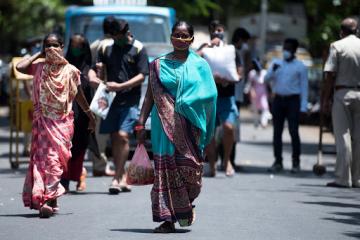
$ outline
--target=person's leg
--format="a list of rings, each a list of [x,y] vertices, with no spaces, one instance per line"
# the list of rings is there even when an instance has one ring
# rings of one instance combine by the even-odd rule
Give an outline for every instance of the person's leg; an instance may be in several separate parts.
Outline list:
[[[216,175],[216,165],[217,159],[216,144],[215,137],[214,137],[209,144],[206,149],[206,156],[209,162],[210,170],[210,177],[215,177]]]
[[[299,128],[300,106],[300,98],[298,97],[293,97],[295,98],[290,98],[287,102],[287,109],[286,113],[287,113],[286,117],[288,121],[289,130],[290,138],[291,136],[292,152],[292,162],[293,170],[299,168],[300,162],[300,157],[301,147],[299,133]]]
[[[360,92],[356,91],[356,93],[354,90],[353,95],[354,95],[352,101],[351,105],[352,119],[351,129],[352,147],[352,161],[351,165],[352,185],[354,187],[360,187],[360,123]]]
[[[97,118],[96,131],[95,129],[96,137],[96,141],[98,145],[98,148],[101,155],[100,157],[97,156],[91,151],[88,152],[89,156],[89,159],[92,161],[93,165],[93,175],[96,176],[100,176],[107,175],[106,170],[107,165],[107,161],[106,157],[104,153],[106,145],[106,142],[110,135],[106,134],[100,134],[99,132],[101,120]]]
[[[349,121],[351,117],[344,101],[344,96],[347,90],[339,90],[335,92],[332,110],[333,127],[335,139],[337,156],[336,155],[335,177],[335,183],[347,187],[351,186],[351,180],[350,165],[352,156],[351,149],[351,141]]]
[[[122,192],[128,192],[132,189],[127,185],[126,180],[125,165],[128,158],[129,152],[129,134],[131,134],[138,116],[138,110],[137,106],[132,106],[130,107],[122,107],[118,108],[117,113],[118,114],[117,125],[118,131],[111,133],[112,147],[112,152],[114,160],[115,168],[116,168],[112,186],[118,186]],[[109,191],[112,193],[110,187]]]
[[[113,185],[120,185],[118,184],[126,185],[125,181],[124,180],[125,169],[124,169],[126,161],[128,157],[129,151],[129,137],[128,133],[123,131],[119,131],[111,134],[112,146],[112,151],[115,168],[115,175],[113,179]]]
[[[277,164],[282,165],[282,134],[284,126],[285,116],[285,112],[282,106],[282,99],[275,98],[273,104],[273,149],[274,151],[275,163],[273,164]]]
[[[227,122],[223,123],[223,130],[224,132],[222,141],[223,145],[223,152],[224,152],[223,156],[224,162],[224,166],[226,173],[226,175],[231,176],[234,174],[234,169],[230,161],[230,157],[234,144],[234,128],[232,124]]]

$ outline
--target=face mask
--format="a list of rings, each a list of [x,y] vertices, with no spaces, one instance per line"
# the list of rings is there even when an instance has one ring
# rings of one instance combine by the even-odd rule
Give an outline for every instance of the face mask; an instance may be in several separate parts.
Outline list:
[[[188,49],[191,44],[193,40],[193,37],[185,39],[173,37],[171,37],[171,41],[174,48],[174,49],[179,50],[184,50]]]
[[[292,58],[292,53],[291,52],[287,50],[283,50],[283,58],[286,60],[288,60]]]
[[[49,47],[51,48],[45,48],[45,61],[49,63],[56,64],[62,64],[66,62],[67,62],[63,56],[62,55],[61,49],[59,48]]]
[[[220,38],[218,39],[222,40],[224,39],[224,33],[222,32],[216,32],[212,34],[212,39],[216,38]]]
[[[84,51],[83,50],[82,48],[81,48],[74,47],[70,49],[71,53],[73,56],[78,57],[82,55]]]
[[[117,39],[115,40],[115,44],[119,46],[120,47],[122,47],[128,43],[128,38],[126,37],[122,37],[124,38]]]

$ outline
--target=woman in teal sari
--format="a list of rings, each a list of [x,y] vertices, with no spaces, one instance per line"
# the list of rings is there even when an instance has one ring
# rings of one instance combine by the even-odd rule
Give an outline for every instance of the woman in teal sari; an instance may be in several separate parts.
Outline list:
[[[151,193],[153,221],[163,223],[153,230],[157,233],[168,233],[175,232],[175,221],[182,226],[190,226],[195,220],[193,200],[200,194],[204,157],[204,149],[208,144],[214,133],[217,92],[210,68],[205,60],[189,49],[193,39],[193,28],[185,22],[181,21],[175,24],[172,30],[171,40],[174,51],[153,61],[150,66],[149,84],[136,129],[139,143],[144,142],[145,137],[144,124],[151,111],[151,137],[155,168],[155,181]]]

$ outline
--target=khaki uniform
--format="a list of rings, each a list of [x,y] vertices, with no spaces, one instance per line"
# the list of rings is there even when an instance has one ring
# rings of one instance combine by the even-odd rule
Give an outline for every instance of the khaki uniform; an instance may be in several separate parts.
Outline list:
[[[351,187],[351,186],[360,187],[360,39],[354,35],[350,35],[342,39],[331,44],[330,49],[330,53],[324,68],[324,72],[336,72],[336,78],[335,84],[336,88],[334,95],[332,111],[332,115],[337,154],[336,159],[335,173],[336,177],[335,182],[341,185]]]

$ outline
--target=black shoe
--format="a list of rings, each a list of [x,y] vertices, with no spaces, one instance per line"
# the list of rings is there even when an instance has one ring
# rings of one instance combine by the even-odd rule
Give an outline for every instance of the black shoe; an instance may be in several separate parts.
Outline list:
[[[276,172],[281,172],[283,169],[283,165],[280,163],[274,163],[270,168],[269,167],[267,171],[269,172],[273,172],[271,173]]]
[[[293,166],[291,170],[289,171],[293,174],[296,174],[300,172],[300,167],[298,164],[297,166]]]

